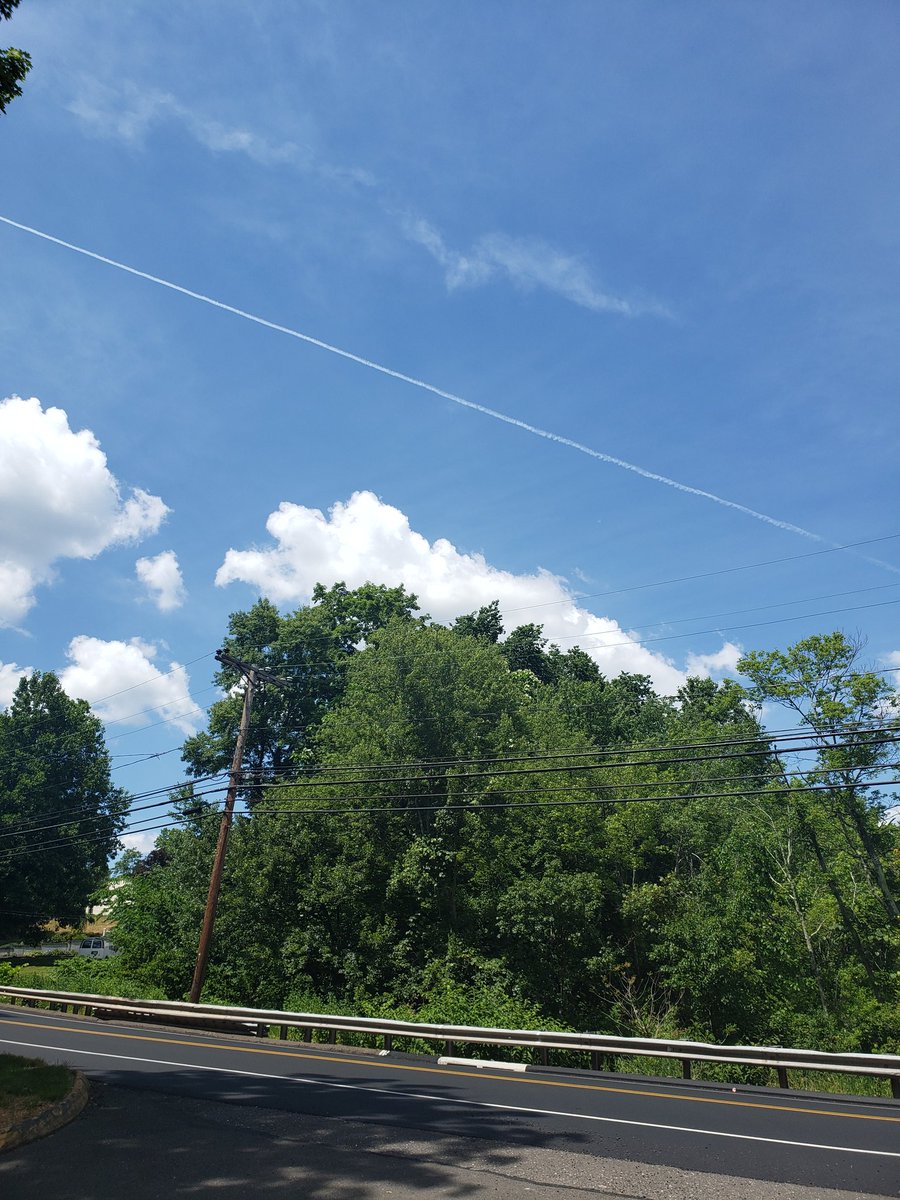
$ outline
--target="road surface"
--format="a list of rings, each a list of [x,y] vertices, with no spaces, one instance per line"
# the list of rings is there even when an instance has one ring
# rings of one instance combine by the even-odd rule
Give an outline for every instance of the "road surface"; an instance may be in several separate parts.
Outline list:
[[[396,1138],[504,1147],[511,1153],[557,1152],[580,1164],[583,1182],[605,1178],[605,1163],[632,1163],[665,1178],[659,1168],[733,1178],[733,1195],[779,1195],[778,1184],[803,1185],[809,1196],[840,1190],[849,1195],[888,1196],[900,1195],[900,1104],[860,1102],[739,1087],[737,1092],[711,1085],[637,1081],[613,1076],[513,1073],[319,1047],[98,1021],[18,1008],[0,1010],[0,1049],[70,1063],[109,1087],[178,1097],[186,1102],[210,1101],[303,1116],[303,1124],[336,1118]],[[752,1181],[765,1181],[773,1187],[749,1187]],[[672,1190],[636,1194],[676,1195]]]

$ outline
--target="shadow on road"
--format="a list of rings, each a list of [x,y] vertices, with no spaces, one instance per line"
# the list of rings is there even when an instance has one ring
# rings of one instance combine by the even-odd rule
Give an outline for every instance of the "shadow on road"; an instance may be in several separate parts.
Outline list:
[[[0,1157],[0,1195],[6,1200],[53,1196],[55,1200],[133,1200],[214,1195],[224,1197],[282,1196],[318,1200],[408,1200],[417,1195],[514,1197],[526,1190],[530,1198],[558,1196],[562,1185],[567,1196],[579,1197],[583,1190],[573,1181],[536,1182],[522,1155],[561,1139],[544,1137],[499,1113],[481,1112],[467,1121],[440,1100],[418,1101],[419,1119],[411,1120],[412,1109],[385,1125],[388,1114],[369,1105],[366,1113],[357,1095],[351,1095],[350,1111],[321,1116],[322,1094],[314,1098],[320,1113],[302,1112],[289,1092],[305,1091],[288,1081],[212,1080],[196,1071],[195,1088],[203,1087],[208,1100],[170,1093],[183,1089],[187,1072],[179,1070],[177,1083],[167,1071],[154,1077],[154,1092],[126,1087],[128,1072],[110,1073],[108,1084],[94,1084],[92,1101],[82,1118],[50,1137]],[[271,1108],[279,1093],[285,1107]],[[607,1191],[611,1200],[626,1194]]]

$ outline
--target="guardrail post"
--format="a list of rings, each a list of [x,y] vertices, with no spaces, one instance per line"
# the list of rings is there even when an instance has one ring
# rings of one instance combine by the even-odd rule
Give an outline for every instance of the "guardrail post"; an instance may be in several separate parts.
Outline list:
[[[894,1076],[890,1078],[892,1098],[900,1100],[900,1076]]]
[[[329,1045],[336,1045],[336,1030],[331,1028],[328,1032],[327,1041]]]
[[[301,1037],[301,1041],[308,1043],[312,1043],[312,1031],[309,1027],[304,1027],[300,1029]]]
[[[444,1055],[448,1057],[453,1056],[454,1050],[454,1042],[451,1040],[446,1040],[444,1044]]]
[[[682,1078],[689,1081],[692,1077],[692,1060],[688,1058],[681,1059],[682,1069]]]
[[[538,1056],[540,1065],[547,1067],[549,1064],[549,1054],[547,1048],[541,1046],[538,1050]]]
[[[392,1049],[392,1043],[393,1039],[391,1034],[385,1033],[383,1036],[383,1050],[386,1052],[390,1052]]]
[[[288,1027],[285,1025],[279,1025],[279,1040],[287,1040],[288,1034]]]
[[[592,1051],[590,1054],[591,1069],[598,1072],[602,1069],[601,1064],[601,1054],[597,1051]]]
[[[787,1069],[779,1065],[776,1069],[779,1087],[787,1089],[790,1087]]]

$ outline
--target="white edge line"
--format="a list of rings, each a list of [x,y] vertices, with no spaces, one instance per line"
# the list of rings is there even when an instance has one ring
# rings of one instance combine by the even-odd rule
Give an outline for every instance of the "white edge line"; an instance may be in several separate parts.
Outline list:
[[[201,1071],[342,1090],[358,1091],[391,1097],[396,1100],[416,1099],[462,1106],[559,1117],[595,1122],[710,1136],[795,1147],[900,1159],[900,1152],[812,1143],[729,1132],[624,1119],[604,1116],[439,1096],[429,1094],[378,1088],[297,1076],[289,1076],[247,1071],[239,1069],[115,1054],[90,1050],[83,1050],[0,1038],[0,1043],[18,1046],[46,1049],[58,1054],[74,1054],[161,1066],[169,1066]]]

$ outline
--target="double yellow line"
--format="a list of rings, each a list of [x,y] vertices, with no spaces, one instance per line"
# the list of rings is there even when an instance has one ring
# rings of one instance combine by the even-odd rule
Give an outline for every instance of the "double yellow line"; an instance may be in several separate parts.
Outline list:
[[[128,1040],[209,1050],[225,1050],[237,1053],[385,1068],[393,1071],[468,1078],[583,1091],[608,1093],[684,1101],[697,1104],[719,1105],[826,1117],[900,1124],[900,1116],[875,1113],[852,1112],[732,1098],[702,1096],[673,1091],[657,1091],[643,1088],[539,1078],[522,1073],[490,1074],[482,1070],[468,1071],[455,1068],[403,1064],[377,1057],[361,1058],[343,1054],[335,1055],[258,1046],[245,1046],[233,1043],[204,1042],[138,1033],[91,1029],[83,1027],[9,1019],[5,1015],[0,1022],[0,1029],[11,1026],[76,1033],[100,1038]]]

